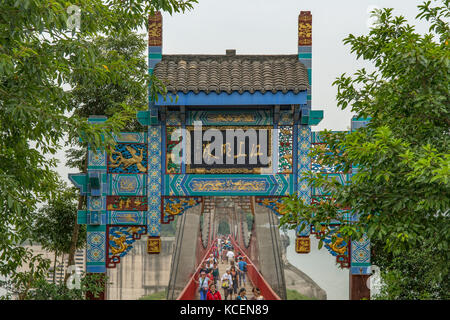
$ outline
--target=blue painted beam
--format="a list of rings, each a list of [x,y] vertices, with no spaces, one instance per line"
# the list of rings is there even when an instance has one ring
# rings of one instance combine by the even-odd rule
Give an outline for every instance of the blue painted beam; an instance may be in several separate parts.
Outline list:
[[[258,92],[253,93],[245,92],[241,94],[236,92],[229,94],[225,92],[218,93],[214,92],[207,94],[203,92],[196,94],[192,92],[184,93],[178,93],[177,96],[172,94],[168,94],[165,100],[160,95],[155,105],[160,106],[201,106],[234,105],[238,106],[249,105],[280,105],[303,104],[307,104],[307,92],[303,91],[296,94],[290,91],[286,93],[279,92],[275,93],[269,92],[264,93]]]

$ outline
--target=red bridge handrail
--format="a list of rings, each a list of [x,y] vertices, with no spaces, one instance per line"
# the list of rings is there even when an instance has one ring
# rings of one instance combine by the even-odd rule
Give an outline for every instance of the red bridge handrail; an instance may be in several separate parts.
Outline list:
[[[202,264],[212,252],[213,247],[215,243],[216,240],[217,243],[217,238],[215,241],[211,242],[211,244],[210,245],[197,268],[194,273],[191,277],[186,286],[177,298],[176,300],[195,300],[197,293],[198,289],[197,286],[200,269]]]
[[[248,266],[247,274],[254,286],[260,288],[262,294],[266,300],[282,300],[275,292],[263,277],[256,267],[249,258],[244,252],[237,244],[235,240],[231,236],[230,239],[235,249],[239,250],[245,261],[247,262]],[[191,277],[186,286],[177,298],[176,300],[195,300],[197,295],[198,287],[198,280],[200,269],[202,264],[209,256],[212,253],[214,244],[217,243],[218,238],[216,238],[210,245],[206,253],[200,263],[195,272]]]
[[[237,244],[235,240],[231,236],[230,239],[235,249],[238,249],[241,254],[248,265],[248,269],[247,274],[249,278],[252,282],[254,286],[259,288],[261,291],[261,293],[265,300],[282,300],[266,281],[262,275],[257,269],[256,267],[245,253]]]

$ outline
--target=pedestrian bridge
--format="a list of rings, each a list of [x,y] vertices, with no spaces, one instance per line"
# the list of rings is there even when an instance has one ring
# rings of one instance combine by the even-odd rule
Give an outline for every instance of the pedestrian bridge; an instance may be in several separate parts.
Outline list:
[[[201,264],[206,260],[213,251],[214,244],[217,244],[219,224],[225,222],[229,225],[231,235],[230,239],[236,253],[240,252],[248,266],[247,276],[248,280],[246,287],[247,297],[251,296],[252,287],[258,287],[266,300],[279,300],[286,299],[286,289],[281,252],[281,246],[277,219],[273,211],[255,202],[255,197],[204,197],[202,205],[188,209],[179,219],[177,229],[175,249],[173,255],[167,299],[192,300],[198,299],[198,281]],[[219,263],[219,272],[220,276],[225,272],[227,265]],[[252,224],[249,229],[248,222]],[[223,298],[223,291],[219,288],[221,292]]]

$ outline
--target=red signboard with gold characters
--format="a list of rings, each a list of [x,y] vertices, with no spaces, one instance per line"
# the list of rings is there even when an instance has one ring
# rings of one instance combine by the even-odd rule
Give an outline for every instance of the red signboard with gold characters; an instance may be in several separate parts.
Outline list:
[[[110,211],[148,211],[148,202],[147,197],[143,196],[107,196],[107,210]]]

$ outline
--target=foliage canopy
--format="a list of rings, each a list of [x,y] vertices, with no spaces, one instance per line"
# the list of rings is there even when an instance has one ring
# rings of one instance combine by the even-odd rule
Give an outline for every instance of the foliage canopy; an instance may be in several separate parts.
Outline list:
[[[378,24],[365,36],[349,35],[344,41],[357,57],[373,63],[375,71],[370,73],[363,69],[352,76],[343,75],[336,80],[338,106],[343,109],[349,107],[360,118],[371,118],[368,126],[352,132],[340,133],[322,132],[321,136],[328,147],[324,150],[314,150],[309,154],[326,166],[337,165],[342,172],[354,171],[352,179],[346,186],[321,174],[309,172],[305,177],[311,186],[323,188],[328,196],[318,205],[305,204],[294,195],[286,201],[287,213],[281,220],[283,225],[288,225],[293,228],[305,220],[318,228],[336,219],[342,223],[338,230],[343,236],[357,240],[367,233],[372,242],[374,259],[400,259],[401,255],[412,257],[415,250],[431,247],[433,254],[428,257],[436,264],[429,272],[436,279],[448,279],[448,269],[450,233],[449,214],[450,195],[449,112],[450,67],[449,26],[445,21],[450,17],[449,0],[441,0],[442,6],[432,7],[430,0],[419,7],[418,18],[429,22],[429,32],[421,36],[402,16],[394,17],[391,9],[376,10]],[[345,220],[342,210],[347,208],[358,214],[360,220],[355,223]],[[384,263],[385,270],[392,268],[399,271],[400,263],[395,266]],[[436,288],[429,288],[433,297]]]

